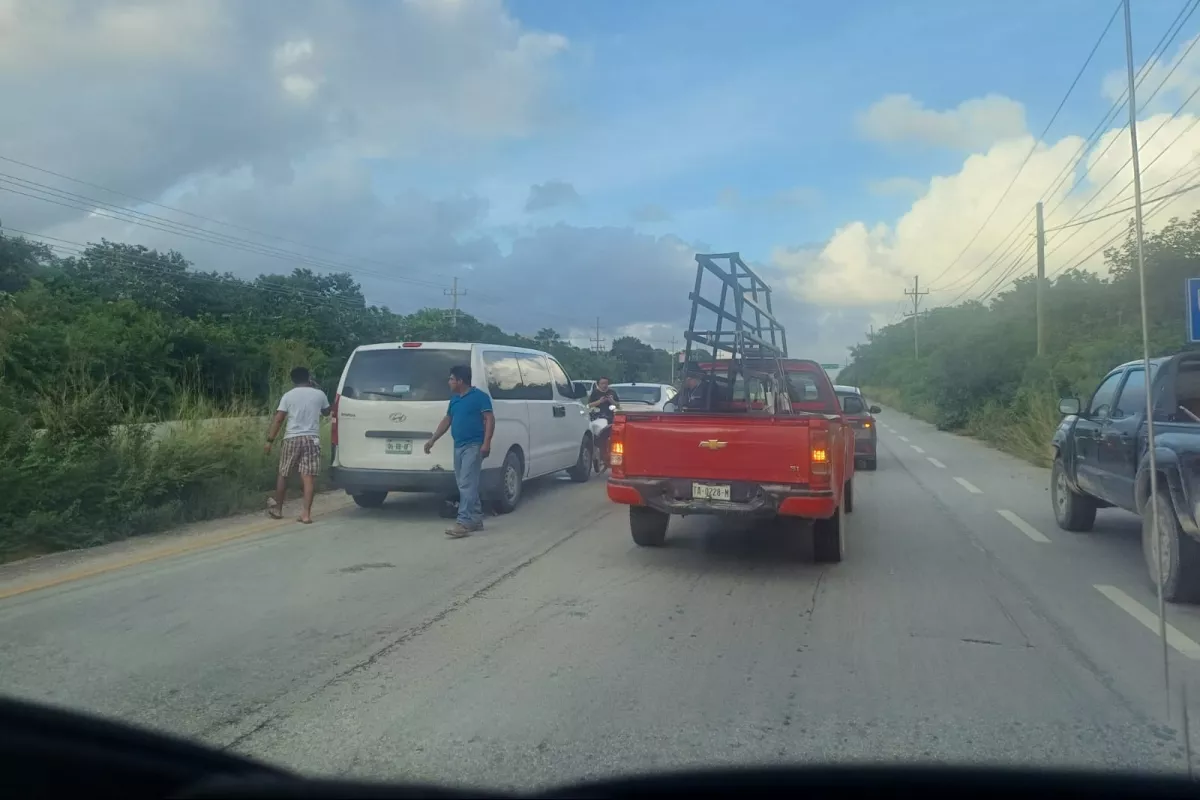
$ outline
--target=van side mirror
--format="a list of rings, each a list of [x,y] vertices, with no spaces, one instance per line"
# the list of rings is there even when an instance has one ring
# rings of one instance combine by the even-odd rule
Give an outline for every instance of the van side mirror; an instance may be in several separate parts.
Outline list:
[[[1079,398],[1071,397],[1069,398],[1060,398],[1058,409],[1064,415],[1079,415],[1081,410]]]
[[[869,410],[872,415],[881,413],[881,408],[877,405],[871,405]]]

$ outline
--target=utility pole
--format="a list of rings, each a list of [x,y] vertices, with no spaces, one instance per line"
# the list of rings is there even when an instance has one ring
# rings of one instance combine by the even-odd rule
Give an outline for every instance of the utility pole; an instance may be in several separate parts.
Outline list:
[[[904,316],[913,318],[914,344],[914,358],[919,360],[919,339],[918,335],[919,305],[922,297],[931,293],[927,290],[922,292],[919,288],[919,276],[914,276],[914,288],[911,290],[905,290],[904,294],[912,298],[913,312],[906,312]]]
[[[1133,178],[1137,266],[1138,270],[1143,354],[1143,364],[1147,385],[1152,386],[1146,289],[1146,275],[1144,245],[1144,225],[1137,120],[1136,82],[1135,77],[1130,4],[1129,0],[1123,0],[1127,65],[1129,124]],[[1151,572],[1157,586],[1158,632],[1162,642],[1162,659],[1167,718],[1170,719],[1171,699],[1168,643],[1162,562],[1164,531],[1160,523],[1157,503],[1159,483],[1156,459],[1155,429],[1152,391],[1145,391],[1145,401],[1149,488],[1151,500],[1148,504],[1152,529],[1155,535],[1154,561],[1158,562]]]
[[[1036,354],[1041,357],[1044,353],[1044,320],[1043,301],[1045,278],[1045,238],[1043,204],[1040,200],[1036,206],[1036,230],[1037,274],[1036,297]]]
[[[673,386],[675,382],[675,366],[677,359],[677,355],[675,346],[676,342],[675,337],[672,337],[669,342],[670,350],[670,362],[671,366],[670,375],[670,382]]]
[[[458,297],[467,295],[467,289],[459,290],[457,277],[453,277],[452,289],[444,290],[444,294],[452,298],[452,308],[446,312],[452,327],[456,327],[458,312]]]
[[[603,352],[602,345],[605,340],[600,335],[600,319],[598,316],[596,319],[595,335],[592,339],[595,352],[599,353]]]

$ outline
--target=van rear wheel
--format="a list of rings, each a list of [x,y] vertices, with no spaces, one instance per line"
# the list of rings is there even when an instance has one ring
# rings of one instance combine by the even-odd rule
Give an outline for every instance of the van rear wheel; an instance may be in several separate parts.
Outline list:
[[[581,483],[588,481],[591,476],[593,464],[593,443],[590,435],[585,435],[581,443],[576,464],[567,470],[568,474],[572,481]]]
[[[383,491],[369,491],[351,495],[358,506],[365,508],[377,508],[381,506],[386,499],[388,493]]]
[[[515,510],[520,500],[523,490],[523,462],[518,452],[514,449],[507,453],[500,471],[499,483],[492,504],[494,511],[499,514],[508,514]]]

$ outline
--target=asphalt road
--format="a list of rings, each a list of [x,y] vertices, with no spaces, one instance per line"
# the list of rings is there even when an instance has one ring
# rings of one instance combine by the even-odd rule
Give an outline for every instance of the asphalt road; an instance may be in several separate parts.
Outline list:
[[[382,509],[337,508],[310,526],[291,525],[162,557],[139,556],[139,545],[80,559],[102,565],[88,577],[37,582],[38,563],[0,577],[0,690],[153,726],[313,773],[524,787],[672,766],[858,760],[1004,762],[1160,770],[1185,770],[1178,694],[1200,667],[1200,609],[1170,607],[1173,707],[1168,721],[1154,597],[1141,562],[1136,517],[1105,510],[1092,534],[1070,534],[1054,527],[1045,472],[887,409],[878,472],[859,474],[844,563],[813,565],[806,537],[786,539],[773,530],[695,518],[673,521],[665,549],[638,549],[629,538],[625,510],[608,502],[599,478],[583,486],[556,479],[533,485],[517,514],[489,519],[486,532],[460,542],[444,539],[434,505],[421,498],[394,498]]]

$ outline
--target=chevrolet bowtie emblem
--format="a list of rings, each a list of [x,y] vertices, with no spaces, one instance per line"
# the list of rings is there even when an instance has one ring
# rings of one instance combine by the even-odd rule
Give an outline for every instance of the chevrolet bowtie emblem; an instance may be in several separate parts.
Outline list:
[[[717,440],[713,439],[714,440],[704,440],[699,442],[699,446],[711,450],[717,450],[726,447],[727,442]]]

